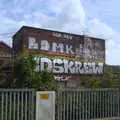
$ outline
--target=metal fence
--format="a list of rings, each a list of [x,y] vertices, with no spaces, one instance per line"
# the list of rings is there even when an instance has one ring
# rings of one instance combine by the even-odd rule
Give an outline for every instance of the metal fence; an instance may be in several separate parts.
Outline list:
[[[0,89],[0,120],[35,120],[35,93],[34,89]]]
[[[107,120],[110,120],[110,118],[117,117],[117,118],[120,117],[120,89],[112,89],[107,88],[103,89],[81,89],[75,90],[65,89],[59,90],[57,98],[57,114],[56,116],[57,120],[94,120],[101,119],[103,120],[103,118],[107,118]]]

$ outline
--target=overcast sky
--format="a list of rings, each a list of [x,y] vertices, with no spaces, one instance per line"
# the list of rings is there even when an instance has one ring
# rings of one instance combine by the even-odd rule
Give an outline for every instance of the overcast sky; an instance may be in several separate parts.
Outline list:
[[[106,40],[106,63],[109,64],[116,65],[120,65],[120,32],[119,34],[120,28],[120,13],[119,15],[120,7],[120,0],[0,0],[0,40],[4,40],[7,44],[12,45],[12,41],[11,37],[15,34],[15,32],[19,30],[21,26],[26,25],[32,26],[35,27],[44,28],[62,31],[80,34],[86,34],[90,36],[102,38]]]

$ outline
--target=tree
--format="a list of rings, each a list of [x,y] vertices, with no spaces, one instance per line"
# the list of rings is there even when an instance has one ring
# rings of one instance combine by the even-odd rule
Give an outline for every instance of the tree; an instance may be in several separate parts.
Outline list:
[[[102,75],[92,75],[80,76],[80,78],[78,80],[80,85],[85,87],[86,88],[119,88],[120,86],[120,67],[118,66],[113,66],[105,65],[104,70],[104,74]]]
[[[106,67],[106,73],[107,73],[109,77],[106,78],[110,81],[109,82],[110,86],[113,88],[120,88],[120,66],[110,66],[110,65]]]
[[[97,75],[82,75],[82,77],[81,75],[77,81],[80,81],[78,84],[83,87],[88,88],[101,88],[102,86],[102,84],[103,76]]]
[[[105,65],[104,69],[104,73],[102,81],[102,87],[111,88],[113,83],[114,83],[113,80],[113,74],[114,74],[112,70],[112,68],[107,65]]]
[[[24,56],[21,55],[17,56],[14,60],[13,74],[14,78],[12,83],[12,87],[23,88],[34,88],[38,90],[56,90],[57,88],[57,86],[53,76],[52,73],[51,73],[47,71],[38,72],[34,69],[36,69],[36,61],[35,61],[33,56],[31,55]]]

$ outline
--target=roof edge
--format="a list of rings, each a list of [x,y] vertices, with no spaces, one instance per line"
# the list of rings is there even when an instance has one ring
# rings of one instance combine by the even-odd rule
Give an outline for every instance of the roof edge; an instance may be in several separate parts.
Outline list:
[[[47,31],[56,32],[68,34],[79,36],[83,36],[95,39],[96,38],[99,40],[101,40],[105,41],[106,40],[101,38],[95,37],[90,36],[83,34],[78,34],[67,32],[56,30],[49,29],[45,28],[40,28],[36,27],[28,26],[23,25],[13,36],[12,38],[16,36],[20,31],[23,31],[21,30],[25,28],[28,29],[41,30]]]
[[[4,44],[4,45],[10,49],[12,49],[12,47],[11,47],[6,43],[4,41],[0,40],[0,43]]]

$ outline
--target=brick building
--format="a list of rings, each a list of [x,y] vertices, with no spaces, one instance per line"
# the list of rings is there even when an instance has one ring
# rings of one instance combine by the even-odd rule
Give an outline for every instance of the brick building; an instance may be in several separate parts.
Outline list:
[[[0,61],[5,63],[6,64],[10,63],[11,62],[11,58],[12,48],[5,43],[6,42],[0,41]]]
[[[6,42],[0,41],[0,87],[7,87],[9,82],[8,81],[9,72],[10,74],[11,72],[12,68],[11,70],[12,66],[12,48],[5,43]]]
[[[28,26],[22,26],[19,31],[14,34],[13,39],[13,47],[14,55],[15,55],[26,50],[27,54],[33,54],[37,59],[38,70],[39,72],[42,68],[41,69],[42,64],[44,64],[46,60],[50,62],[49,67],[54,74],[55,80],[56,80],[64,84],[64,83],[70,86],[75,84],[76,86],[77,81],[79,81],[81,75],[85,76],[88,74],[96,74],[103,75],[103,69],[105,61],[105,40],[97,38],[89,37],[87,36],[74,34],[51,30],[36,28]],[[43,63],[40,61],[45,60]],[[51,63],[53,62],[59,62],[57,63]],[[78,66],[76,70],[75,66]],[[80,64],[81,66],[80,68],[79,66]],[[57,61],[61,60],[60,61],[60,62]]]

